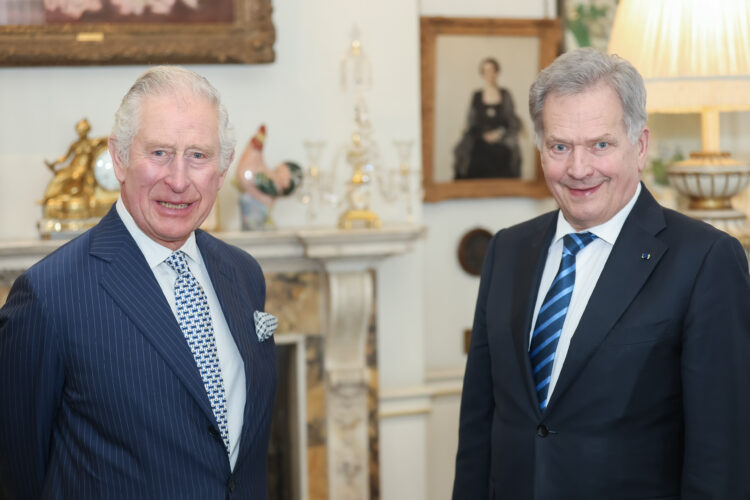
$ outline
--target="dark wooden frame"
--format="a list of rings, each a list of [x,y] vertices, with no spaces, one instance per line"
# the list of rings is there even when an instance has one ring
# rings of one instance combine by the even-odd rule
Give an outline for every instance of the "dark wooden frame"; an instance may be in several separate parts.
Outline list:
[[[561,34],[558,19],[512,19],[422,17],[420,22],[421,52],[422,130],[422,150],[424,197],[425,201],[430,202],[453,198],[512,196],[547,197],[549,193],[544,182],[540,163],[537,155],[537,174],[534,180],[514,179],[465,179],[446,182],[435,182],[433,164],[434,142],[436,38],[440,35],[521,36],[535,37],[540,39],[539,64],[541,69],[551,63],[558,54]],[[522,113],[525,106],[519,106]]]
[[[118,24],[114,23],[0,26],[0,66],[97,65],[116,64],[209,63],[268,63],[274,60],[275,31],[271,16],[271,0],[234,0],[234,21],[230,23],[180,24]]]

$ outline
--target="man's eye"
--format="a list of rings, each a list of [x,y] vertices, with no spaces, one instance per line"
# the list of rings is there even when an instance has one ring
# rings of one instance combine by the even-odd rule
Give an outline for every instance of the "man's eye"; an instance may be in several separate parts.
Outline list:
[[[566,146],[561,144],[556,144],[552,146],[553,151],[558,152],[563,152],[566,150]]]
[[[609,145],[609,143],[605,141],[600,141],[595,144],[595,149],[601,150],[606,149]]]
[[[154,157],[155,156],[160,156],[158,157],[165,156],[166,156],[166,152],[161,150],[157,150],[153,152]]]
[[[206,155],[202,153],[198,152],[194,152],[190,154],[190,157],[193,159],[205,159],[206,157]]]

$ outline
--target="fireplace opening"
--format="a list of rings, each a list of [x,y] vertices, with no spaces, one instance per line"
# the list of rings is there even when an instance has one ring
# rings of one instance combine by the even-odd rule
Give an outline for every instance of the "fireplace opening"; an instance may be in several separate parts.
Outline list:
[[[268,473],[269,500],[303,500],[307,499],[306,462],[305,458],[306,442],[304,363],[304,336],[292,334],[276,335],[277,367],[278,371],[277,388],[271,426],[269,450],[267,459]]]

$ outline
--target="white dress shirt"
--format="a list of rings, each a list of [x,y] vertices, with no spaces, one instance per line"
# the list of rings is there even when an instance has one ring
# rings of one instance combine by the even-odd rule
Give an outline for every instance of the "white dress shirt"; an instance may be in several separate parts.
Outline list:
[[[612,249],[626,219],[633,207],[641,191],[640,182],[633,198],[616,214],[609,221],[586,230],[598,237],[576,254],[576,276],[570,303],[556,349],[547,397],[551,397],[563,366],[572,338]],[[572,227],[560,212],[557,221],[557,228],[548,253],[537,297],[529,339],[529,347],[540,308],[558,270],[562,256],[563,238],[567,234],[579,232]]]
[[[246,384],[243,360],[232,336],[195,239],[194,231],[180,249],[187,255],[188,267],[202,287],[207,296],[213,327],[218,357],[226,396],[228,432],[230,447],[229,457],[232,470],[237,460],[246,399]],[[125,207],[121,199],[117,199],[116,209],[125,226],[136,242],[161,288],[177,320],[177,315],[174,285],[178,274],[164,261],[174,251],[155,242],[140,229]]]

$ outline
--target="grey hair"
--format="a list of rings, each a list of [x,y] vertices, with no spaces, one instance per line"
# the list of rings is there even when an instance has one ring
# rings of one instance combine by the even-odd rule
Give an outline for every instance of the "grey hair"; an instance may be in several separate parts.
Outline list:
[[[178,66],[156,66],[148,70],[139,77],[125,95],[115,115],[114,125],[111,134],[116,146],[116,154],[124,166],[128,165],[131,146],[140,124],[140,112],[143,99],[147,97],[190,91],[193,96],[205,98],[216,107],[218,118],[218,134],[220,146],[220,172],[226,171],[234,153],[236,141],[226,108],[222,103],[218,92],[206,78],[194,72]]]
[[[618,94],[623,110],[623,117],[629,141],[633,144],[637,141],[647,121],[646,102],[646,90],[642,77],[630,62],[616,55],[606,55],[589,47],[573,50],[560,56],[539,74],[531,86],[529,96],[529,110],[535,129],[537,146],[540,150],[544,130],[543,109],[546,98],[551,94],[568,95],[580,94],[600,83],[608,85]]]

